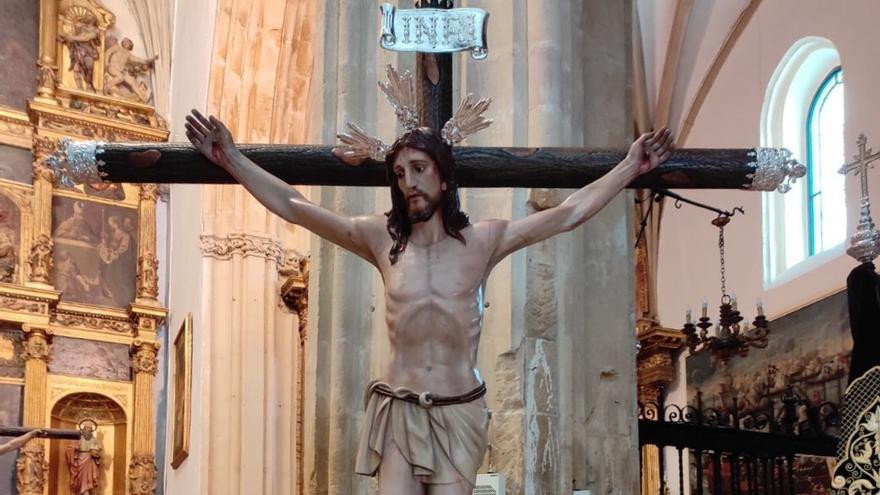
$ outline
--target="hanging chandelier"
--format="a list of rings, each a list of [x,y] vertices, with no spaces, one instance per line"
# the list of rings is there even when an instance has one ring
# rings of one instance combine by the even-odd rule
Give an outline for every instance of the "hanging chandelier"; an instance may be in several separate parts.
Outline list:
[[[693,321],[691,310],[687,310],[685,324],[681,330],[684,335],[691,355],[698,354],[709,351],[714,358],[726,362],[733,356],[746,356],[751,348],[765,348],[768,343],[769,328],[761,300],[757,300],[757,315],[751,325],[739,312],[735,294],[731,295],[727,294],[724,240],[724,227],[730,222],[730,215],[720,215],[711,222],[719,229],[720,274],[722,296],[719,311],[719,319],[713,323],[708,315],[708,302],[703,300],[701,316],[697,323]]]

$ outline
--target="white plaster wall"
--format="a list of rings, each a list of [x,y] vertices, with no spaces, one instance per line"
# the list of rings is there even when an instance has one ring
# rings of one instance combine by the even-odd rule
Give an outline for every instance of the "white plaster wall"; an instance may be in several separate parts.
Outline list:
[[[794,43],[808,35],[828,38],[839,51],[844,73],[846,122],[844,132],[848,160],[857,152],[856,137],[863,131],[876,150],[880,137],[879,102],[872,93],[880,74],[875,61],[876,43],[869,38],[873,22],[880,13],[880,4],[866,0],[848,2],[844,5],[818,0],[773,0],[762,4],[730,55],[707,98],[686,145],[690,148],[752,147],[760,145],[761,112],[768,83],[782,58]],[[845,288],[847,273],[858,264],[843,252],[843,248],[824,253],[790,269],[772,284],[765,286],[763,273],[762,194],[736,191],[686,191],[679,192],[692,199],[726,209],[743,206],[747,215],[737,215],[725,230],[728,291],[736,293],[746,317],[754,318],[756,298],[763,298],[766,315],[771,320]],[[711,317],[717,317],[720,294],[718,230],[710,224],[713,213],[687,206],[679,210],[667,206],[663,219],[659,259],[658,302],[660,320],[664,326],[676,328],[683,324],[686,309],[697,311],[704,298],[709,300]],[[701,68],[690,76],[684,89],[677,89],[673,115],[673,126],[683,114],[681,96],[685,94],[689,103],[720,42],[710,50],[691,45],[701,41],[686,40],[686,52],[696,55],[694,65]],[[849,175],[846,180],[848,236],[852,234],[858,222],[860,193],[858,178]],[[676,379],[670,386],[667,403],[683,404],[686,400],[685,352],[677,362]],[[716,39],[719,29],[725,36],[735,16],[729,13],[726,21],[717,20],[706,32]],[[876,205],[880,178],[875,172],[869,172],[869,189]],[[677,473],[669,471],[669,480],[677,479]]]
[[[875,44],[868,37],[874,21],[880,13],[880,4],[868,1],[852,1],[842,5],[818,0],[776,0],[763,3],[731,54],[707,99],[687,143],[687,147],[752,147],[760,144],[760,115],[767,84],[782,57],[796,41],[806,36],[820,36],[831,40],[839,51],[844,72],[846,107],[845,142],[848,157],[856,153],[855,138],[863,131],[876,148],[880,133],[880,122],[876,118],[880,104],[872,93],[880,74],[874,58]],[[725,231],[728,290],[736,293],[748,316],[755,316],[754,302],[759,297],[764,299],[766,312],[770,318],[784,314],[845,287],[846,275],[857,263],[840,251],[795,270],[769,287],[764,287],[762,268],[762,198],[760,194],[734,191],[678,191],[693,199],[725,208],[744,206],[747,215],[735,217]],[[698,310],[703,297],[708,297],[712,311],[716,312],[720,294],[718,270],[717,229],[709,225],[713,214],[685,206],[682,210],[668,209],[664,216],[661,237],[659,281],[659,306],[661,321],[667,326],[676,327],[683,322],[685,310],[689,307]],[[847,177],[848,233],[852,233],[858,221],[859,186],[857,178]],[[876,173],[869,173],[869,188],[876,196],[880,182]],[[687,93],[693,94],[702,75],[695,75],[688,83]],[[703,58],[714,55],[697,49]]]
[[[132,51],[137,57],[146,58],[146,53],[145,46],[133,12],[129,8],[127,0],[102,0],[102,4],[116,16],[115,23],[110,29],[108,34],[118,35],[120,40],[124,37],[130,38],[134,45]]]
[[[210,449],[209,440],[203,431],[201,418],[211,413],[203,409],[203,384],[207,378],[204,364],[207,349],[204,337],[209,330],[202,326],[203,305],[211,302],[203,301],[202,288],[203,269],[199,237],[201,231],[202,187],[197,185],[172,185],[169,199],[168,234],[169,265],[168,270],[169,343],[173,343],[183,320],[188,313],[192,313],[194,327],[191,432],[189,456],[178,469],[171,469],[173,424],[173,397],[168,398],[166,415],[167,433],[166,438],[165,493],[203,493],[202,484],[206,477],[202,470],[203,453]],[[191,108],[205,109],[208,90],[216,0],[182,0],[177,2],[174,14],[174,38],[172,54],[170,136],[172,142],[185,141],[183,119]],[[174,388],[168,382],[167,391]]]

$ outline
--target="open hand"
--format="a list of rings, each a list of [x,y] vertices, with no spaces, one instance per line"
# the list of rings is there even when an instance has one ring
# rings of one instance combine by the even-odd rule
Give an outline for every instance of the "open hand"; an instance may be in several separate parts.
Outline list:
[[[39,429],[34,429],[24,434],[23,438],[29,440],[32,438],[36,437],[43,438],[47,436],[47,432],[45,430]]]
[[[643,134],[632,144],[628,153],[627,157],[636,167],[635,176],[637,177],[654,169],[670,157],[674,147],[673,141],[670,130],[667,127],[659,130]]]
[[[191,115],[186,116],[186,136],[197,150],[214,163],[226,168],[230,165],[229,154],[236,149],[231,133],[224,124],[212,116],[207,118],[193,108]]]

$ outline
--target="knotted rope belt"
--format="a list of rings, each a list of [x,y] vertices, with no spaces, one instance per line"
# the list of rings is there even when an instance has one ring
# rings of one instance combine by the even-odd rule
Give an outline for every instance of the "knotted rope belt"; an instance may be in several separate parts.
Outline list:
[[[464,394],[453,396],[447,396],[435,395],[428,392],[417,393],[405,387],[398,387],[392,389],[390,385],[381,381],[372,381],[368,388],[365,399],[368,400],[370,395],[374,392],[384,396],[409,402],[428,408],[436,406],[445,406],[468,403],[482,397],[488,392],[484,382],[474,389]]]

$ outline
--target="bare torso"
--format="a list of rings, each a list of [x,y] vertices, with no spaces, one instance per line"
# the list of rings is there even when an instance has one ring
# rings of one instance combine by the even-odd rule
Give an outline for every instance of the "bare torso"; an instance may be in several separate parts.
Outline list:
[[[476,359],[482,324],[485,284],[489,270],[489,251],[473,226],[461,230],[467,244],[448,236],[433,244],[419,245],[411,241],[396,263],[392,265],[386,255],[379,258],[379,268],[385,283],[386,321],[392,356],[382,379],[394,387],[406,387],[418,393],[425,391],[440,395],[456,395],[466,393],[481,383],[476,370]]]

